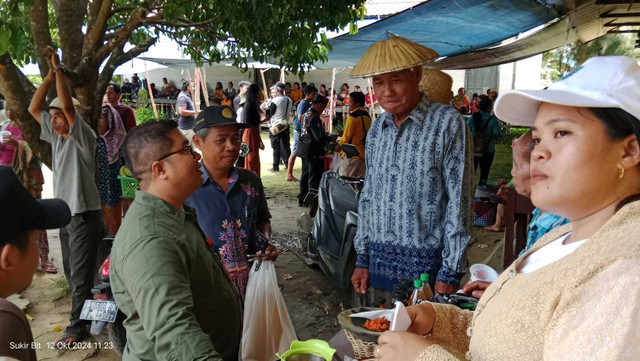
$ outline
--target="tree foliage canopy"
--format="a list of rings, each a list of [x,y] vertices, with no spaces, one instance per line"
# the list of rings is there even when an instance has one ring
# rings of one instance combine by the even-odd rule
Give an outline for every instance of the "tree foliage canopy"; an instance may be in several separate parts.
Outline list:
[[[635,57],[639,55],[638,49],[635,48],[635,35],[627,34],[606,34],[587,43],[579,45],[575,45],[571,44],[543,53],[543,66],[542,77],[550,84],[560,79],[584,63],[587,59],[595,56],[612,55],[625,55]]]
[[[348,25],[355,31],[355,22],[364,16],[364,0],[237,0],[233,1],[209,0],[4,0],[0,2],[0,91],[7,99],[8,105],[19,117],[21,126],[28,142],[41,155],[48,152],[48,147],[38,143],[39,127],[28,114],[27,107],[35,88],[16,66],[37,61],[43,78],[49,70],[42,51],[47,45],[62,49],[62,60],[67,68],[65,75],[81,105],[80,114],[95,126],[102,97],[116,67],[144,52],[163,34],[174,40],[198,63],[215,63],[224,58],[233,59],[236,66],[245,66],[249,59],[275,63],[293,72],[304,71],[312,63],[325,60],[329,45],[323,31],[335,31]]]

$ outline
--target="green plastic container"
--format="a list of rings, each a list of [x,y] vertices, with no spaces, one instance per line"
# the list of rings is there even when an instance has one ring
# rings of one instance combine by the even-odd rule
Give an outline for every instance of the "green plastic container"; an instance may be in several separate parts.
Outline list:
[[[280,359],[285,361],[287,360],[294,361],[297,359],[308,359],[310,360],[315,359],[312,355],[321,356],[326,361],[331,361],[336,350],[330,347],[326,341],[315,339],[304,341],[293,341],[289,350],[282,354],[276,354]],[[303,357],[308,355],[310,357]]]

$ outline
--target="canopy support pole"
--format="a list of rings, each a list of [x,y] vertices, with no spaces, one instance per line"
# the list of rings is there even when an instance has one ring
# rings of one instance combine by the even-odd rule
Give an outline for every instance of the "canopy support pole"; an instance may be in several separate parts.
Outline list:
[[[144,60],[145,71],[148,87],[148,93],[152,106],[154,113],[155,119],[159,119],[158,113],[157,109],[152,90],[149,83],[148,83],[150,78],[149,77],[146,60]]]

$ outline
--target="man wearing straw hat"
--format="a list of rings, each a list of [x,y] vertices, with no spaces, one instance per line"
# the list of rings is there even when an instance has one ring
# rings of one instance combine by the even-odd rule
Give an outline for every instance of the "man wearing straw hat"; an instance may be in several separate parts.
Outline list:
[[[422,73],[422,65],[439,56],[435,51],[407,39],[390,34],[390,38],[373,44],[353,69],[351,77],[373,77],[373,85],[380,104],[386,111],[372,124],[366,139],[366,167],[365,184],[360,198],[358,231],[354,241],[357,254],[356,268],[352,277],[352,283],[356,292],[366,294],[369,283],[375,292],[370,292],[370,298],[378,297],[383,290],[390,290],[402,279],[417,279],[421,273],[428,273],[436,292],[445,293],[454,292],[466,270],[465,248],[471,237],[473,185],[473,159],[471,137],[462,117],[454,108],[432,100],[419,90]]]

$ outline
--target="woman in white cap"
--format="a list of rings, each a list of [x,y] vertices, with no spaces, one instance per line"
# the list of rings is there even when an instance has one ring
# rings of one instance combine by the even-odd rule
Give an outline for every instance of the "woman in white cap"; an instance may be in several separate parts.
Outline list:
[[[571,219],[571,223],[549,232],[505,270],[485,291],[474,312],[462,311],[452,306],[427,303],[408,308],[413,323],[408,333],[388,332],[380,337],[376,356],[383,360],[450,360],[461,359],[486,360],[638,360],[640,353],[640,245],[638,238],[640,232],[640,103],[637,98],[640,87],[640,67],[635,59],[621,56],[593,58],[548,89],[535,91],[507,91],[497,100],[495,111],[500,119],[519,126],[532,126],[534,147],[531,158],[532,201],[538,207]]]

